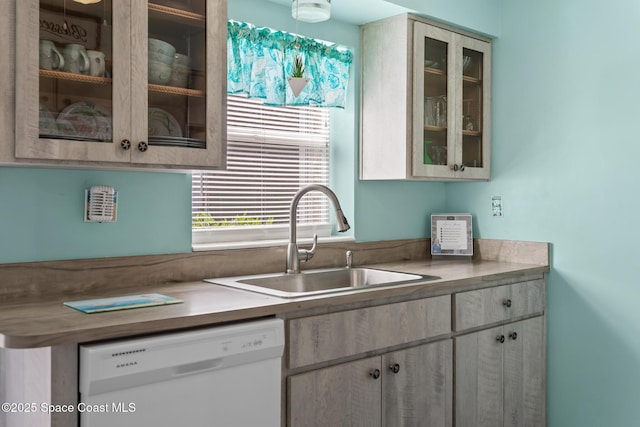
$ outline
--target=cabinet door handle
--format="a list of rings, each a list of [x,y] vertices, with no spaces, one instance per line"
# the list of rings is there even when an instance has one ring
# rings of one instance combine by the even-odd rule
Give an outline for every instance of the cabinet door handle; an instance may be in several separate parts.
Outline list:
[[[464,164],[460,164],[459,169],[461,172],[465,170],[465,168]]]
[[[372,369],[369,373],[369,374],[373,379],[377,379],[380,377],[381,373],[379,369]]]
[[[454,164],[450,166],[450,170],[451,169],[454,171],[458,171],[458,165],[456,164]]]
[[[509,338],[513,340],[516,340],[518,335],[517,334],[516,332],[513,332],[509,333]]]
[[[393,364],[391,364],[389,365],[389,369],[395,374],[397,374],[400,370],[400,365],[397,363]]]
[[[508,308],[510,308],[512,306],[512,302],[511,299],[507,299],[503,301],[503,305]]]
[[[148,147],[148,146],[147,142],[141,141],[140,140],[137,147],[140,152],[144,152],[147,151]]]
[[[128,150],[131,148],[131,144],[130,140],[127,139],[123,139],[120,144],[122,149],[124,150]]]
[[[498,341],[500,343],[504,343],[505,339],[505,336],[503,335],[499,335],[496,337],[496,341]]]

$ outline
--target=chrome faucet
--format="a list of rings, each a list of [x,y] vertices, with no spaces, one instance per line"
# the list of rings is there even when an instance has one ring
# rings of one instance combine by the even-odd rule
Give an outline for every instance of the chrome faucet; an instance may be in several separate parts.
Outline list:
[[[313,184],[300,189],[295,195],[291,202],[290,209],[290,217],[289,240],[287,251],[286,270],[286,274],[295,274],[300,273],[300,261],[305,262],[311,259],[315,254],[317,247],[317,234],[314,234],[312,247],[308,250],[298,248],[297,243],[297,210],[300,199],[307,193],[311,191],[319,191],[325,194],[331,201],[334,207],[337,221],[337,228],[339,232],[344,232],[350,229],[348,222],[342,211],[340,204],[334,192],[326,186],[317,184]]]

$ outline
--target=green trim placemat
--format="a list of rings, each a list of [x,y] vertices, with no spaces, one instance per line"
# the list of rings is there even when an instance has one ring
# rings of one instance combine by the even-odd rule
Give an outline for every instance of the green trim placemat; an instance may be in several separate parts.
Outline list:
[[[142,294],[140,295],[134,295],[118,297],[96,299],[77,301],[64,302],[64,305],[85,313],[93,313],[131,309],[154,306],[182,303],[183,301],[172,297],[160,294]]]

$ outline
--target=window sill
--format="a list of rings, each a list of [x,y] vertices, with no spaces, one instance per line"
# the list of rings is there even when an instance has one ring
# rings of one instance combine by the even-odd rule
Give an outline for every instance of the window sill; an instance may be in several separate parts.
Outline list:
[[[276,239],[274,240],[239,241],[235,242],[205,243],[192,244],[192,251],[194,252],[237,249],[254,248],[280,246],[287,246],[288,242],[288,239]],[[351,236],[332,236],[330,237],[318,237],[318,243],[351,242],[355,241],[355,237]],[[298,244],[312,244],[312,238],[298,238]]]

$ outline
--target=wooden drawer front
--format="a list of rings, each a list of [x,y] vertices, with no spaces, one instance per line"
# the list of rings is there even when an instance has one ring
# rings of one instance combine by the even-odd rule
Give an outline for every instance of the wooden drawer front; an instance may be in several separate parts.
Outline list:
[[[289,368],[295,368],[358,354],[449,333],[451,329],[451,309],[450,296],[437,297],[327,314],[289,320]]]
[[[455,318],[454,327],[456,331],[477,327],[536,313],[543,313],[545,304],[544,281],[543,279],[526,282],[459,293],[454,295]]]

